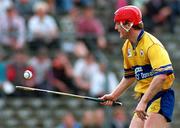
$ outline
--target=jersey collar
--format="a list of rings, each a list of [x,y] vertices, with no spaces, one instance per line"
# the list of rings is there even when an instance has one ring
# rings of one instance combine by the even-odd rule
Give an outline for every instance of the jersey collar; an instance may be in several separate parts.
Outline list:
[[[144,34],[144,29],[142,29],[139,34],[136,41],[136,44],[131,43],[131,44],[134,50],[136,48],[139,42],[143,36]]]
[[[139,42],[143,36],[144,32],[144,29],[142,29],[139,34],[137,38],[137,42]]]

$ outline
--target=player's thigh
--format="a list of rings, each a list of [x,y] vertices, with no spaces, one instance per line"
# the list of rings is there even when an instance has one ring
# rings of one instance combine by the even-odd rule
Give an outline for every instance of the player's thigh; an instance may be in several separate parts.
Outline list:
[[[144,128],[168,128],[168,124],[165,118],[163,118],[165,117],[160,114],[156,113],[148,113],[148,117],[144,124]]]
[[[144,128],[144,121],[142,121],[139,117],[138,119],[137,115],[134,115],[131,121],[129,128]]]

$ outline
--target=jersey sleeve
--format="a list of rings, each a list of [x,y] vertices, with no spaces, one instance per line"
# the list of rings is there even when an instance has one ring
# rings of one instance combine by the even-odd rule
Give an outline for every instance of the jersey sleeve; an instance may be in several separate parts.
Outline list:
[[[171,62],[169,56],[167,52],[163,46],[157,44],[153,44],[148,50],[148,57],[151,64],[152,68],[154,72],[154,76],[161,74],[165,74],[169,75],[173,73],[172,63]]]
[[[124,77],[127,78],[135,77],[135,75],[134,71],[132,67],[129,63],[128,60],[128,56],[127,58],[128,54],[127,56],[128,52],[127,54],[125,48],[122,49],[123,54],[124,64]]]

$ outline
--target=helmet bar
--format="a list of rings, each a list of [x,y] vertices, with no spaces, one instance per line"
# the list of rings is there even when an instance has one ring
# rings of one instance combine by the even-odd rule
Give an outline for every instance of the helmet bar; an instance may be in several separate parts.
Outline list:
[[[131,22],[129,27],[127,28],[124,26],[122,22],[120,22],[121,27],[127,32],[130,32],[128,31],[132,28],[133,24],[132,22]]]

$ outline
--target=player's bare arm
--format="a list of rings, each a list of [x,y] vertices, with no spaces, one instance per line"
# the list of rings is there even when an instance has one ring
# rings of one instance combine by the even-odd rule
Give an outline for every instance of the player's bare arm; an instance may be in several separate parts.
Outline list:
[[[101,99],[106,100],[108,101],[105,102],[101,104],[106,105],[110,105],[108,106],[112,105],[113,101],[116,101],[121,94],[126,90],[127,90],[128,86],[129,88],[135,80],[134,76],[133,78],[125,78],[123,77],[119,84],[118,84],[116,88],[112,93],[105,95],[102,97],[101,98]]]

